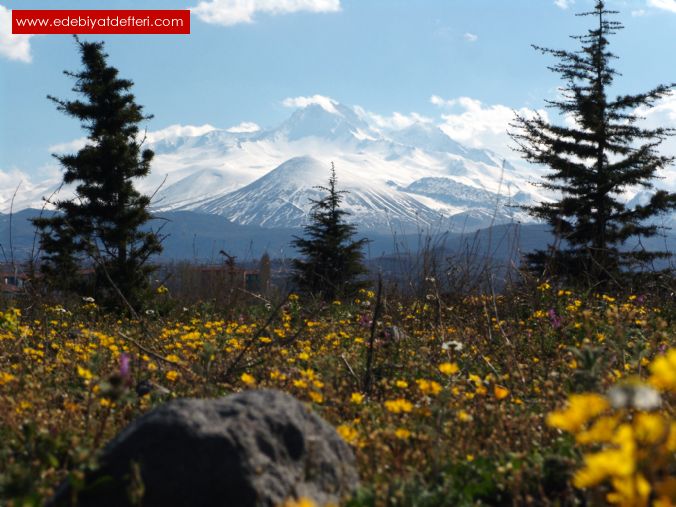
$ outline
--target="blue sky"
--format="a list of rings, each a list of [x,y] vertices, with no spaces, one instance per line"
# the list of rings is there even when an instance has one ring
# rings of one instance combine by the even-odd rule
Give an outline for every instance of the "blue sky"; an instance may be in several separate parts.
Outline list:
[[[316,0],[206,0],[192,13],[192,34],[176,36],[93,35],[85,38],[105,41],[110,63],[120,69],[121,76],[134,80],[136,98],[155,118],[146,125],[151,132],[173,125],[212,125],[223,129],[249,121],[264,127],[274,126],[290,114],[289,105],[303,103],[292,98],[321,95],[351,106],[361,106],[376,122],[402,124],[419,117],[440,123],[461,141],[496,148],[505,140],[499,131],[513,109],[543,107],[545,98],[554,98],[560,80],[545,67],[553,61],[531,49],[530,44],[571,49],[576,45],[567,35],[585,32],[591,19],[575,17],[574,12],[591,9],[593,0]],[[45,96],[71,97],[72,82],[61,71],[79,69],[79,59],[71,36],[51,35],[19,39],[9,34],[9,8],[101,8],[103,3],[92,0],[0,0],[0,59],[0,172],[20,171],[34,177],[55,166],[49,148],[82,137],[83,133],[76,121],[58,112]],[[620,56],[617,92],[639,92],[660,83],[676,82],[676,0],[608,0],[608,7],[622,11],[618,18],[627,27],[612,40],[611,49]],[[107,0],[104,8],[195,8],[199,0]],[[676,100],[660,113],[676,125]]]

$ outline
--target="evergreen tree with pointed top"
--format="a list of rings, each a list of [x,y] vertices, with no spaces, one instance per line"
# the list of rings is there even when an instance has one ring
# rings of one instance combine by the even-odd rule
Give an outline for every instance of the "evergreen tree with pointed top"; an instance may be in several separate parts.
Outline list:
[[[548,105],[575,121],[573,126],[554,125],[538,114],[532,117],[517,115],[512,127],[517,128],[511,135],[525,160],[548,167],[542,187],[559,193],[561,197],[556,202],[543,202],[525,208],[531,215],[548,223],[558,239],[564,240],[562,249],[551,244],[548,251],[536,251],[528,259],[532,268],[591,284],[607,285],[614,281],[619,281],[627,270],[652,261],[671,256],[669,252],[622,248],[632,238],[650,237],[660,233],[660,228],[648,219],[676,210],[676,194],[661,190],[655,191],[647,204],[630,207],[622,201],[621,194],[628,189],[637,188],[652,189],[658,171],[672,163],[674,158],[658,154],[657,148],[666,137],[674,134],[674,130],[667,128],[641,128],[636,108],[652,108],[657,100],[669,95],[674,85],[661,85],[643,93],[610,97],[610,89],[618,74],[610,62],[617,57],[608,50],[610,36],[624,27],[609,18],[618,12],[606,10],[603,0],[597,2],[593,11],[577,15],[595,17],[595,24],[585,35],[572,37],[582,45],[579,51],[556,50],[533,46],[537,50],[558,60],[550,69],[561,76],[565,84],[562,99],[548,101]]]
[[[161,252],[161,241],[156,233],[141,228],[152,218],[148,210],[150,199],[135,189],[134,180],[148,175],[153,154],[149,149],[142,150],[143,141],[139,139],[139,124],[149,118],[130,92],[133,81],[119,78],[117,69],[108,65],[103,42],[83,42],[76,37],[83,67],[79,72],[64,72],[76,81],[73,90],[83,98],[74,100],[62,100],[49,96],[60,111],[79,120],[87,133],[87,145],[74,154],[54,155],[64,169],[63,184],[74,186],[75,198],[56,201],[56,215],[33,220],[39,231],[42,252],[42,270],[57,288],[71,290],[77,287],[75,273],[84,261],[94,265],[96,276],[96,297],[103,301],[121,305],[120,294],[136,309],[141,306],[148,275],[152,269],[148,262],[151,256]]]
[[[292,243],[304,258],[293,260],[295,282],[301,290],[327,300],[353,296],[360,289],[368,284],[361,278],[367,271],[363,263],[363,246],[369,241],[365,238],[356,241],[352,239],[356,232],[356,226],[346,222],[345,217],[350,214],[340,207],[343,195],[348,191],[337,190],[337,176],[332,162],[328,187],[320,186],[316,188],[328,194],[318,200],[312,200],[311,221],[304,229],[306,238],[295,237]]]

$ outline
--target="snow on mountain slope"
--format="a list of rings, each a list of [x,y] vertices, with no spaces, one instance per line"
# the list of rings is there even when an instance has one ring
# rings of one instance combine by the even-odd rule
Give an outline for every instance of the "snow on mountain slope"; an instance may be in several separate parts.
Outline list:
[[[199,211],[221,215],[236,223],[269,227],[298,227],[307,224],[312,199],[319,199],[325,192],[315,187],[326,185],[329,175],[329,166],[310,156],[291,158],[261,178],[239,190],[212,200],[198,207]],[[415,199],[360,171],[358,167],[345,164],[335,168],[340,189],[349,191],[344,195],[343,207],[351,213],[349,220],[368,230],[386,231],[403,227],[409,229],[416,226],[425,227],[444,219],[440,213],[422,204]]]
[[[29,208],[41,209],[45,204],[44,198],[51,199],[55,199],[55,192],[60,188],[61,184],[60,179],[47,177],[31,179],[27,174],[17,170],[5,172],[0,169],[0,212],[5,213],[15,212]]]
[[[523,201],[540,198],[529,184],[534,178],[532,169],[515,168],[491,151],[468,148],[450,138],[436,126],[426,123],[416,123],[404,129],[384,131],[368,123],[368,118],[341,104],[333,102],[328,105],[312,104],[294,111],[289,118],[276,128],[244,133],[238,133],[214,128],[190,130],[188,134],[167,136],[147,144],[155,153],[151,175],[136,183],[142,192],[154,195],[152,205],[157,210],[196,210],[220,214],[238,223],[288,227],[306,224],[311,199],[321,196],[312,186],[326,184],[331,161],[336,165],[339,188],[349,190],[344,203],[354,222],[364,229],[389,230],[393,227],[405,226],[409,229],[447,220],[453,215],[470,211],[479,217],[492,216],[497,196],[519,195]],[[508,220],[508,214],[498,213],[500,221]]]

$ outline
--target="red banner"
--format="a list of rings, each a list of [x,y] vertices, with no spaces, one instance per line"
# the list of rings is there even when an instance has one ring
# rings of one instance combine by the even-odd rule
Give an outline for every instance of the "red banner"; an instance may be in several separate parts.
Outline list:
[[[12,10],[12,34],[190,34],[190,10]]]

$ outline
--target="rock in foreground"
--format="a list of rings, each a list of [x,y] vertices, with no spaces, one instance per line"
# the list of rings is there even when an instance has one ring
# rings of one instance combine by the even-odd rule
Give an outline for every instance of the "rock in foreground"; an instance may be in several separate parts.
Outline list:
[[[353,452],[332,427],[290,395],[275,390],[259,390],[239,393],[225,398],[208,400],[186,399],[172,401],[139,418],[124,430],[108,445],[103,454],[100,468],[88,475],[86,488],[79,493],[77,505],[82,507],[132,506],[128,492],[144,490],[142,502],[143,507],[191,506],[278,506],[290,498],[308,497],[320,505],[329,503],[337,504],[354,490],[358,481]],[[64,484],[52,501],[53,506],[71,505],[72,491]]]

